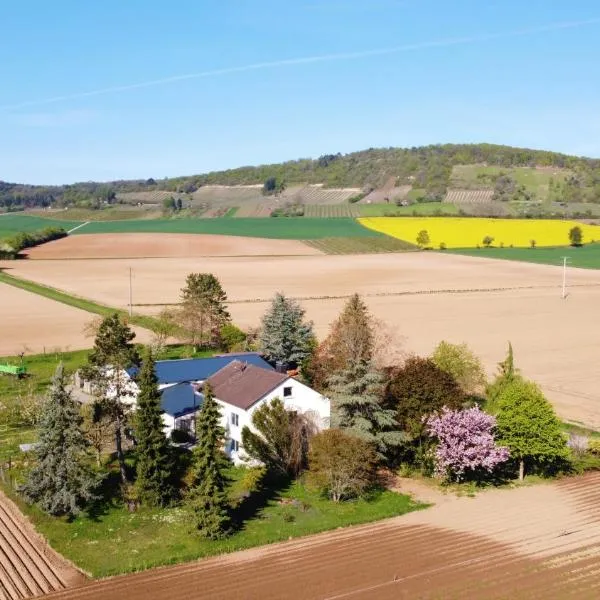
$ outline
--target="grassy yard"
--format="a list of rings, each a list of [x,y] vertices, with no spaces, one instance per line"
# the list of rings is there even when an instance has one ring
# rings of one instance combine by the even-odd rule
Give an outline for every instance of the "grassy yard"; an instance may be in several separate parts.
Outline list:
[[[326,237],[374,237],[373,232],[363,227],[351,218],[328,219],[324,218],[304,218],[249,218],[239,219],[225,218],[203,219],[165,219],[133,221],[95,222],[79,229],[73,234],[80,235],[95,233],[109,233],[132,232],[197,233],[280,239],[318,239]]]
[[[501,259],[553,265],[562,265],[564,256],[569,257],[568,266],[573,267],[593,269],[600,269],[600,242],[577,247],[549,247],[532,249],[528,248],[503,248],[457,249],[449,250],[445,252],[480,257]]]
[[[38,510],[19,503],[39,531],[56,550],[97,578],[162,565],[182,562],[289,539],[349,525],[368,522],[403,514],[419,508],[409,497],[388,491],[375,492],[370,498],[336,504],[311,491],[298,481],[281,489],[255,492],[233,511],[238,524],[235,534],[223,541],[210,541],[198,537],[191,528],[189,514],[182,508],[160,510],[142,509],[134,513],[119,505],[105,505],[92,515],[82,515],[70,523],[44,515]],[[232,468],[232,478],[239,480],[244,470]]]

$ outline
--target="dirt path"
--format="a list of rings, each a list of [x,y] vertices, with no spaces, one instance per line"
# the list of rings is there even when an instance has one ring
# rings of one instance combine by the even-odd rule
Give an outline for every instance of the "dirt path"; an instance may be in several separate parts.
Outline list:
[[[27,598],[74,586],[80,585],[85,579],[82,574],[54,552],[23,517],[14,504],[0,492],[0,600],[15,600]]]
[[[101,581],[81,588],[51,595],[51,599],[106,600],[188,600],[194,598],[221,600],[236,598],[265,600],[287,598],[298,600],[426,599],[445,598],[484,600],[499,598],[518,600],[529,598],[562,599],[567,597],[586,599],[598,597],[600,590],[600,473],[553,484],[483,493],[474,498],[459,498],[426,510],[376,524],[351,528],[184,565]]]

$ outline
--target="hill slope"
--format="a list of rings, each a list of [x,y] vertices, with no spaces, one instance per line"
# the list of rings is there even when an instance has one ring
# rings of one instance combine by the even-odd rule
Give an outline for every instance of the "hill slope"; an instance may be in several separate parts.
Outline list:
[[[553,152],[487,144],[447,144],[422,147],[370,149],[343,155],[339,153],[324,155],[316,159],[302,159],[276,164],[244,167],[205,174],[158,180],[151,179],[100,183],[90,182],[61,186],[35,186],[0,182],[0,208],[78,205],[98,206],[116,202],[117,194],[136,192],[170,192],[178,194],[193,194],[205,186],[262,185],[269,178],[287,186],[313,184],[322,184],[327,188],[361,188],[365,193],[375,189],[404,188],[409,185],[414,197],[422,196],[443,199],[449,187],[459,189],[493,188],[507,169],[514,174],[499,181],[505,193],[521,193],[526,200],[532,186],[546,185],[548,189],[544,197],[551,193],[550,186],[567,185],[558,195],[566,195],[568,201],[583,202],[600,199],[600,160],[571,156]],[[516,168],[533,168],[560,171],[556,178],[547,174],[543,177],[515,171]],[[474,168],[460,171],[461,166]]]

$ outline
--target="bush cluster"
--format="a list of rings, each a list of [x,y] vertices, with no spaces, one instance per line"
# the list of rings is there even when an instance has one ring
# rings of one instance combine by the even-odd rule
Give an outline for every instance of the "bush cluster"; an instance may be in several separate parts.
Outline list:
[[[41,230],[32,232],[20,232],[15,235],[4,242],[4,249],[0,251],[7,256],[4,258],[13,258],[17,256],[19,252],[27,248],[31,248],[44,243],[65,237],[69,234],[61,227],[48,227]]]

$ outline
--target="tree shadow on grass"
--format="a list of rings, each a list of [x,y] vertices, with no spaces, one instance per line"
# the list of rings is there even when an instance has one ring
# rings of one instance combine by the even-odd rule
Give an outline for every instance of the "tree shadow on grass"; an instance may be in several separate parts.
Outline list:
[[[260,488],[252,492],[245,494],[237,504],[231,509],[231,528],[234,533],[243,530],[246,522],[254,519],[258,517],[263,509],[290,489],[293,482],[290,478],[281,475],[267,474],[261,483]]]

